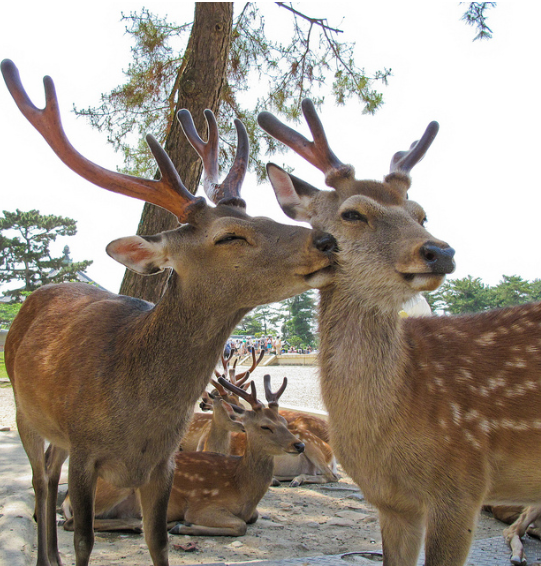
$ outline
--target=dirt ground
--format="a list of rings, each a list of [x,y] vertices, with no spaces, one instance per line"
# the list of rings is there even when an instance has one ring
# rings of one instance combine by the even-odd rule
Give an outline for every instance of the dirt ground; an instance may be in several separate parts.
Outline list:
[[[290,489],[285,483],[280,487],[271,487],[258,506],[260,518],[254,525],[250,525],[245,537],[209,537],[170,535],[170,565],[201,564],[216,562],[241,562],[255,560],[331,555],[356,551],[381,551],[381,540],[376,510],[364,500],[361,493],[351,480],[340,469],[341,479],[338,483],[322,485],[308,485]],[[150,558],[142,535],[126,533],[97,533],[91,562],[96,565],[110,566],[124,564],[136,566],[149,566]],[[0,428],[9,427],[16,430],[12,388],[0,382]],[[501,535],[504,525],[483,512],[480,517],[476,535],[477,540]],[[75,565],[72,534],[59,528],[59,545],[65,566]],[[196,550],[191,552],[182,549],[190,543],[195,543]]]

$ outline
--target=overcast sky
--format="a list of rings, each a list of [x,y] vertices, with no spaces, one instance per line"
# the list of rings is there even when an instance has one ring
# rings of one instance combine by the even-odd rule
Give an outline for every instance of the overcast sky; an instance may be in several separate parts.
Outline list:
[[[537,172],[540,149],[541,113],[539,77],[541,2],[500,3],[488,14],[494,37],[491,41],[472,42],[475,31],[458,20],[466,7],[455,2],[360,1],[356,2],[301,3],[296,6],[310,15],[328,17],[329,24],[344,29],[343,40],[357,42],[357,62],[369,73],[387,66],[394,72],[383,92],[385,103],[375,116],[363,115],[361,105],[354,101],[337,108],[329,96],[322,117],[333,150],[342,161],[354,164],[358,178],[383,179],[394,151],[405,149],[420,136],[431,119],[440,122],[440,132],[424,161],[413,170],[410,197],[424,206],[428,216],[427,229],[456,248],[457,277],[474,276],[495,285],[503,274],[532,279],[541,277],[540,228],[541,182]],[[37,107],[44,104],[42,77],[50,74],[56,85],[64,127],[74,146],[85,156],[110,170],[121,164],[121,158],[85,120],[72,114],[73,105],[82,108],[99,104],[100,94],[118,86],[130,61],[130,37],[125,35],[120,13],[140,10],[143,6],[178,23],[192,21],[192,3],[147,1],[67,2],[29,0],[25,2],[3,2],[0,11],[0,59],[11,58],[19,68],[23,84]],[[0,210],[33,209],[77,219],[79,235],[59,241],[59,250],[69,244],[74,260],[94,259],[87,273],[106,288],[117,292],[124,269],[105,254],[105,246],[113,239],[135,233],[142,206],[140,202],[108,192],[82,180],[59,161],[34,128],[22,117],[2,82],[0,86],[0,156],[3,173]],[[249,213],[288,222],[279,209],[269,184],[257,185],[249,178],[244,189]],[[297,174],[323,189],[322,175],[289,152],[272,160],[294,166]],[[278,33],[287,12],[265,2],[270,33]]]

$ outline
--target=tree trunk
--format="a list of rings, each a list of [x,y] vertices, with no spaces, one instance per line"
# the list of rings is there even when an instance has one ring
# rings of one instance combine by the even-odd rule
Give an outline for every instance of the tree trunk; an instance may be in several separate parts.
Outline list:
[[[198,131],[204,134],[207,128],[202,111],[208,108],[217,114],[226,77],[226,69],[230,50],[233,16],[233,3],[217,2],[196,2],[194,20],[182,67],[177,81],[179,85],[178,100],[175,107],[175,114],[170,131],[166,139],[165,148],[169,155],[186,187],[195,193],[202,173],[202,166],[199,158],[187,140],[176,117],[177,111],[185,107],[191,112]],[[130,271],[126,271],[119,293],[155,302],[161,297],[167,280],[167,273],[151,276],[142,276]],[[145,203],[137,234],[149,235],[178,227],[178,221],[172,214],[159,207]]]

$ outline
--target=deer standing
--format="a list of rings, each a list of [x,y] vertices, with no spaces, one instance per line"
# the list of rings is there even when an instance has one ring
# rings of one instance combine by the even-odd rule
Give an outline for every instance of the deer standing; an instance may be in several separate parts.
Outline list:
[[[329,281],[334,241],[327,235],[248,216],[239,193],[248,158],[248,140],[243,126],[236,120],[239,142],[237,160],[223,184],[218,183],[217,149],[218,133],[213,114],[208,110],[209,142],[196,141],[204,156],[205,188],[216,206],[211,208],[204,198],[196,198],[185,188],[167,155],[151,135],[147,139],[163,176],[158,180],[147,180],[108,171],[88,161],[73,148],[62,130],[54,86],[50,77],[45,77],[46,107],[38,110],[27,96],[14,63],[5,59],[0,66],[7,85],[22,114],[34,125],[65,164],[86,179],[103,188],[157,204],[174,213],[182,224],[178,229],[147,237],[134,236],[116,240],[107,247],[108,254],[129,268],[145,275],[171,268],[169,285],[157,305],[107,292],[85,284],[61,284],[39,288],[24,303],[9,332],[5,347],[6,368],[14,389],[19,433],[32,467],[38,529],[38,566],[59,565],[55,512],[57,488],[62,464],[70,454],[68,486],[73,510],[76,566],[87,566],[94,542],[93,525],[94,493],[98,476],[119,488],[137,488],[140,497],[146,540],[154,566],[168,565],[166,513],[174,470],[173,457],[196,401],[203,392],[229,334],[246,313],[258,304],[280,300]],[[179,118],[193,138],[197,133],[187,110]],[[44,460],[45,438],[52,446],[47,469]]]
[[[401,319],[397,314],[402,304],[418,292],[436,289],[454,268],[452,248],[426,231],[424,210],[406,196],[410,185],[409,171],[421,159],[437,133],[437,123],[431,123],[422,138],[407,151],[397,153],[383,182],[355,180],[353,167],[341,164],[330,148],[312,102],[303,101],[303,110],[314,139],[313,143],[266,112],[258,117],[261,127],[325,173],[326,183],[335,190],[321,191],[270,163],[269,175],[282,209],[291,217],[332,233],[339,243],[338,266],[332,286],[321,291],[319,323],[321,340],[320,353],[322,397],[329,413],[332,445],[342,466],[379,510],[385,566],[415,566],[424,535],[426,566],[461,566],[466,561],[481,504],[537,504],[541,493],[541,363],[541,304],[532,304],[472,315]]]

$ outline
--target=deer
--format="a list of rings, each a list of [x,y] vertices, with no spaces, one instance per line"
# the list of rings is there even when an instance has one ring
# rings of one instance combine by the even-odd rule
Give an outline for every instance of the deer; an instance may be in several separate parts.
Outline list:
[[[93,526],[94,494],[98,477],[118,488],[135,488],[140,498],[145,537],[154,566],[168,566],[167,506],[174,473],[174,456],[194,406],[207,384],[228,336],[246,313],[258,304],[280,300],[315,286],[328,284],[332,278],[335,241],[327,234],[247,215],[240,191],[248,160],[248,140],[243,125],[237,120],[238,147],[236,160],[224,181],[219,184],[217,124],[211,111],[206,111],[208,142],[200,140],[188,110],[177,115],[186,133],[203,156],[205,190],[214,207],[203,197],[195,197],[184,185],[165,151],[151,135],[146,137],[161,174],[159,179],[148,180],[107,170],[83,157],[70,143],[61,125],[59,106],[52,78],[44,77],[45,109],[36,108],[25,91],[16,65],[5,59],[0,66],[7,86],[19,110],[38,131],[61,160],[76,173],[99,187],[158,205],[177,216],[180,228],[150,236],[131,236],[110,242],[106,251],[114,260],[143,275],[171,270],[167,288],[156,305],[78,283],[43,286],[28,297],[10,329],[5,346],[5,363],[14,391],[18,431],[31,465],[37,525],[37,566],[60,565],[55,516],[56,497],[62,464],[69,455],[68,487],[73,509],[74,543],[77,566],[87,566],[94,542]],[[43,456],[46,439],[52,447],[47,467]],[[201,351],[208,353],[202,361]]]
[[[541,304],[537,303],[468,315],[401,318],[396,314],[404,302],[420,292],[435,290],[454,269],[454,251],[447,243],[431,235],[425,227],[426,214],[419,204],[408,198],[411,168],[425,155],[440,127],[432,121],[417,143],[393,156],[389,172],[382,181],[356,180],[353,166],[342,163],[330,149],[322,123],[311,100],[304,100],[301,107],[312,136],[311,140],[265,111],[257,117],[261,127],[323,173],[330,190],[319,189],[271,163],[266,168],[279,203],[289,217],[331,233],[338,241],[337,268],[332,284],[320,291],[319,329],[320,337],[319,359],[322,397],[329,415],[331,442],[339,462],[379,512],[385,566],[415,566],[424,540],[426,566],[462,566],[467,559],[481,505],[536,505],[541,491],[541,364]]]
[[[270,375],[264,375],[264,385],[267,398],[271,400],[266,407],[258,400],[256,386],[251,381],[251,393],[233,385],[222,377],[218,379],[220,384],[248,402],[252,409],[243,413],[242,420],[246,433],[246,450],[242,456],[230,456],[208,452],[178,452],[175,457],[176,468],[172,492],[167,511],[168,522],[183,521],[172,528],[170,532],[176,534],[211,536],[244,536],[248,526],[258,519],[257,505],[270,486],[273,475],[273,457],[282,453],[300,455],[304,449],[303,443],[289,431],[286,420],[278,413],[278,400],[288,384],[285,377],[279,390],[273,393],[270,389]]]
[[[300,456],[284,454],[276,456],[274,460],[275,465],[272,486],[279,486],[281,482],[286,481],[290,482],[290,487],[297,487],[304,484],[318,484],[338,481],[337,470],[337,462],[329,442],[328,427],[326,421],[322,418],[297,411],[281,408],[278,413],[286,419],[290,431],[304,443],[305,449]],[[227,454],[240,455],[244,454],[246,441],[245,434],[233,430],[230,423],[223,421],[225,425],[220,432],[214,427],[215,438],[213,447],[223,448],[227,445]],[[251,348],[252,364],[249,370],[236,376],[236,365],[238,360],[229,368],[229,361],[222,357],[222,362],[224,369],[224,379],[226,374],[232,384],[245,389],[249,382],[247,380],[264,357],[264,351],[256,358],[255,348]],[[225,401],[237,406],[240,402],[238,396],[228,393],[226,389],[214,380],[211,381],[215,387],[213,393],[222,397]],[[210,422],[203,430],[197,448],[202,449],[206,442],[210,427]],[[198,427],[197,422],[193,430],[194,435]],[[219,372],[215,370],[216,377],[220,376]],[[212,423],[217,424],[213,418]],[[268,402],[272,401],[267,397]]]

